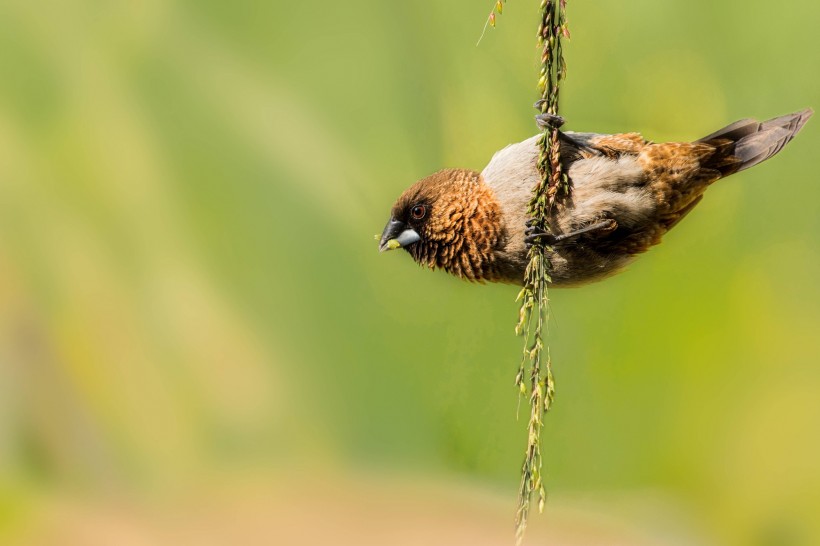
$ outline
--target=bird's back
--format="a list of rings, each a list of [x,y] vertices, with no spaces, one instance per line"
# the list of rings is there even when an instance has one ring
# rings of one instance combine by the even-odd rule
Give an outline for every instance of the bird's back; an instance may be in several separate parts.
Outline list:
[[[570,205],[560,210],[550,221],[553,233],[560,234],[583,228],[604,217],[616,217],[621,232],[648,233],[655,206],[650,193],[646,188],[647,177],[635,154],[625,154],[611,157],[600,154],[580,155],[564,146],[561,155],[573,157],[565,162],[572,184],[572,200]],[[520,283],[527,263],[527,248],[524,241],[528,206],[534,188],[541,176],[536,166],[539,135],[519,143],[511,145],[497,153],[482,173],[484,180],[494,191],[502,209],[506,241],[498,258],[508,265],[510,283]],[[551,274],[554,284],[567,286],[596,280],[618,271],[628,264],[635,252],[611,252],[608,244],[602,245],[585,241],[556,247],[551,256]],[[608,135],[586,135],[582,137],[604,138]],[[617,238],[609,238],[610,244]]]
[[[571,234],[603,220],[615,220],[617,227],[611,231],[572,238],[554,246],[554,252],[550,253],[553,284],[569,286],[602,279],[619,271],[638,255],[659,242],[664,235],[696,206],[706,188],[716,180],[758,164],[779,152],[799,131],[812,114],[811,109],[761,123],[754,120],[742,120],[693,143],[651,143],[636,133],[613,135],[568,132],[562,134],[561,158],[571,180],[572,198],[566,207],[558,207],[549,223],[553,234]],[[499,247],[498,256],[508,282],[520,283],[527,263],[527,249],[524,241],[529,199],[541,176],[537,168],[539,135],[497,152],[482,173],[483,180],[495,193],[502,210],[505,241]]]

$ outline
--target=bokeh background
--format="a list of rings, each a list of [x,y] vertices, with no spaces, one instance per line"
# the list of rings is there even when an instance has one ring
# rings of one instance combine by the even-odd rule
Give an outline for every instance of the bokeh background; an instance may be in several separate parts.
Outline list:
[[[372,237],[382,229],[394,198],[414,180],[445,166],[481,169],[496,149],[534,134],[537,2],[512,1],[478,48],[475,44],[493,2],[180,0],[33,2],[0,2],[0,543],[45,545],[262,544],[509,544],[526,423],[516,420],[515,373],[521,341],[513,336],[515,288],[471,285],[417,267],[401,252],[379,255]],[[713,187],[695,213],[626,273],[595,286],[552,292],[551,342],[559,395],[545,431],[550,502],[530,533],[531,544],[792,546],[820,544],[820,187],[817,170],[820,123],[816,120],[775,160]],[[562,108],[571,130],[637,131],[654,140],[695,139],[741,117],[769,117],[820,104],[820,5],[813,1],[570,1],[569,75]]]

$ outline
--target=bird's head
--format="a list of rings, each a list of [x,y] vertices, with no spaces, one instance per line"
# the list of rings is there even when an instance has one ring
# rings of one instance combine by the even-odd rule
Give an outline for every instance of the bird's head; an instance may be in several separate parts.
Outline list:
[[[390,218],[380,239],[379,250],[384,251],[403,248],[420,264],[432,268],[440,267],[457,276],[471,280],[492,280],[494,259],[493,252],[501,235],[501,219],[499,206],[491,189],[484,184],[479,173],[467,170],[444,170],[418,181],[401,195],[392,208]]]

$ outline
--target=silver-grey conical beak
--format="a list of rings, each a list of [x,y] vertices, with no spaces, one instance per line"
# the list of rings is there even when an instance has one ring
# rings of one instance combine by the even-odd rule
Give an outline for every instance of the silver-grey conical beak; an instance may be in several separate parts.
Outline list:
[[[408,246],[419,241],[421,238],[419,234],[411,228],[407,227],[405,223],[391,218],[384,229],[379,245],[379,251],[382,252]]]

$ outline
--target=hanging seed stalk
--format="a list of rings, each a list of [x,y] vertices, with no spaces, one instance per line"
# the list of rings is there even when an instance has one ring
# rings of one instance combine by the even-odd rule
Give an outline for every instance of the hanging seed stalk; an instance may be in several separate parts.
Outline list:
[[[525,274],[524,285],[518,297],[521,304],[516,333],[524,337],[524,352],[516,378],[520,396],[529,396],[530,412],[527,430],[527,445],[523,464],[516,517],[516,544],[522,544],[534,495],[538,493],[538,509],[542,512],[547,498],[543,477],[543,461],[541,437],[544,416],[552,406],[555,391],[549,347],[544,343],[549,311],[548,285],[550,281],[549,254],[553,250],[536,241],[529,250],[529,263]],[[558,116],[560,87],[567,74],[561,42],[563,37],[570,38],[565,16],[566,0],[542,0],[540,7],[540,21],[537,37],[541,58],[538,86],[541,112]],[[570,192],[569,181],[561,166],[558,128],[547,126],[540,138],[538,165],[541,176],[539,184],[534,188],[528,211],[533,226],[541,231],[549,233],[551,229],[549,218],[554,207],[561,205]]]

